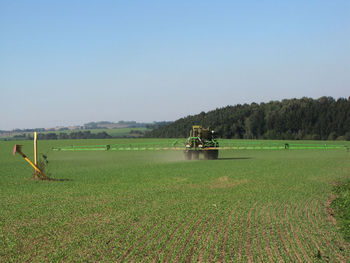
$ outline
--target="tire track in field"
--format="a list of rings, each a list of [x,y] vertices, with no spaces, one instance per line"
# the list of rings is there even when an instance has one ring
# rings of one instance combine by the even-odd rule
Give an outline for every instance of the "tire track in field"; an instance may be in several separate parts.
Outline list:
[[[239,218],[243,219],[242,218],[242,212],[241,208],[237,203],[237,207],[235,210],[235,215],[234,220],[232,220],[228,229],[229,230],[228,239],[228,244],[227,249],[228,251],[225,258],[226,258],[226,262],[232,262],[235,257],[238,253],[237,254],[238,248],[238,238],[240,233],[239,228],[240,222]]]
[[[203,238],[204,235],[209,228],[210,230],[212,220],[214,220],[214,214],[211,214],[210,216],[206,218],[198,232],[198,234],[195,238],[194,243],[189,252],[187,253],[186,257],[185,262],[194,262],[196,257],[196,251],[198,251],[201,247],[201,242]]]
[[[168,247],[167,246],[178,232],[179,231],[187,224],[191,215],[191,214],[187,213],[185,217],[181,218],[177,224],[170,230],[170,234],[168,237],[168,231],[165,231],[165,232],[162,237],[162,240],[160,241],[152,242],[154,243],[152,247],[147,250],[153,251],[152,252],[153,254],[156,253],[156,255],[153,255],[153,259],[150,261],[155,262],[159,262],[160,260],[159,255],[162,254],[163,250],[157,251],[156,250],[157,245],[163,241],[164,242],[161,247],[164,248]]]
[[[169,250],[166,256],[164,261],[167,262],[169,262],[176,251],[179,245],[180,245],[181,239],[179,238],[175,235],[173,239],[175,242],[172,246],[172,248],[175,250]],[[187,229],[191,229],[197,224],[198,224],[203,213],[203,211],[200,213],[196,215],[198,216],[194,216],[192,217],[190,222],[184,226],[183,231],[184,232],[180,234],[185,234],[185,233]],[[203,206],[201,210],[205,210]],[[174,239],[175,238],[177,239]]]
[[[283,203],[282,202],[278,202],[278,205],[275,210],[274,208],[272,211],[272,215],[271,215],[275,223],[275,232],[278,238],[279,244],[278,248],[282,257],[287,259],[287,262],[294,262],[293,258],[291,258],[291,253],[288,247],[287,246],[286,239],[285,241],[284,234],[285,234],[282,228],[281,227],[282,223],[282,218],[279,216],[281,208],[283,207]]]
[[[214,218],[212,222],[211,227],[207,233],[206,234],[202,243],[202,245],[199,251],[198,257],[198,261],[200,262],[204,262],[206,261],[205,259],[206,253],[210,247],[206,246],[209,244],[210,240],[210,235],[215,228],[212,226],[215,226],[218,218],[220,214],[218,210],[216,209],[215,217]]]
[[[231,207],[227,207],[226,210],[225,219],[222,226],[222,232],[219,238],[218,242],[216,246],[216,254],[215,258],[216,262],[222,262],[224,262],[223,261],[225,257],[225,250],[227,253],[227,249],[225,247],[225,243],[227,240],[225,241],[225,235],[227,238],[227,226],[232,218],[233,211],[232,211]],[[222,256],[222,260],[220,261],[220,260]]]
[[[334,247],[332,243],[330,242],[328,237],[325,234],[323,230],[319,227],[320,223],[319,222],[316,226],[316,221],[317,219],[315,215],[317,212],[312,208],[319,206],[319,202],[316,200],[312,200],[309,206],[311,206],[307,211],[306,209],[306,214],[308,219],[311,223],[313,229],[316,234],[315,235],[320,238],[321,241],[323,246],[324,247],[328,248],[331,253],[340,261],[338,262],[346,262],[343,256],[340,254],[338,252]]]
[[[230,226],[232,225],[232,219],[236,211],[237,204],[236,206],[234,203],[233,207],[234,207],[231,211],[226,222],[226,224],[223,231],[224,234],[223,239],[221,245],[220,251],[221,251],[218,261],[221,262],[225,262],[226,254],[230,253],[229,252],[228,248],[227,250],[228,244],[229,233],[231,230]]]
[[[138,237],[134,239],[135,240],[130,243],[134,244],[130,246],[119,259],[120,261],[124,261],[134,249],[137,249],[137,246],[142,242],[140,241],[145,240],[146,237],[153,234],[154,236],[154,231],[151,230],[159,230],[163,224],[160,224],[159,221],[153,224],[152,223],[152,227],[145,231],[143,231],[143,234],[142,234]],[[170,220],[168,218],[168,220],[166,222]]]
[[[307,227],[305,227],[307,232],[310,237],[311,241],[315,246],[317,250],[316,252],[315,250],[315,255],[320,251],[322,256],[326,254],[324,250],[325,246],[322,239],[319,238],[317,233],[318,233],[314,228],[314,223],[311,219],[309,214],[309,210],[313,201],[313,198],[309,198],[311,199],[306,200],[302,209],[304,210],[302,211],[305,216],[306,221],[307,223]]]
[[[261,226],[261,212],[262,210],[261,205],[260,203],[258,207],[257,205],[254,214],[254,219],[255,239],[255,243],[254,248],[255,248],[253,252],[255,256],[254,261],[255,262],[264,262],[264,250],[262,246],[262,235],[261,228],[258,226]]]
[[[130,237],[130,240],[133,235],[130,230],[129,233],[124,239],[121,235],[118,239],[116,237],[110,238],[106,243],[107,245],[111,243],[112,242],[116,242],[116,241],[121,244],[128,242]],[[142,223],[140,222],[137,223],[137,224],[130,222],[130,224],[124,229],[136,229],[141,228],[143,229],[146,225],[147,227],[147,222],[143,221]],[[113,250],[114,250],[116,246],[112,246],[109,250],[109,254],[111,254]],[[153,223],[150,228],[154,228],[157,224],[158,223]],[[122,257],[122,255],[121,255],[117,258]],[[143,235],[141,234],[140,234],[141,236]],[[143,238],[141,237],[140,237],[138,238]]]
[[[312,200],[311,198],[306,200],[302,203],[300,201],[299,206],[297,210],[298,216],[298,220],[297,224],[300,228],[300,230],[304,238],[308,240],[307,243],[310,249],[310,257],[314,259],[315,261],[318,251],[323,252],[322,248],[322,244],[318,238],[315,238],[315,234],[313,230],[312,229],[312,225],[310,221],[308,219],[306,215],[308,204]]]
[[[199,233],[205,229],[207,225],[208,220],[210,220],[213,216],[213,214],[206,214],[205,217],[201,217],[200,219],[200,223],[192,229],[188,236],[186,240],[180,249],[180,251],[177,256],[179,257],[177,259],[176,257],[176,262],[181,262],[185,261],[190,260],[191,257],[195,255],[196,248],[195,245],[196,240],[199,238]],[[192,261],[187,261],[190,262]]]
[[[152,254],[155,250],[157,245],[159,244],[160,240],[164,239],[165,238],[167,234],[167,230],[175,229],[174,231],[184,224],[189,216],[189,214],[188,214],[181,220],[175,221],[177,220],[172,221],[170,225],[166,224],[163,225],[163,226],[157,234],[156,236],[153,236],[145,240],[143,245],[141,248],[137,248],[139,254],[143,253],[148,255],[148,257],[152,256]]]
[[[326,219],[327,217],[329,222],[330,221],[333,225],[337,225],[337,224],[336,220],[334,216],[334,212],[332,208],[331,207],[332,202],[336,199],[336,195],[332,194],[331,194],[324,204],[324,211],[321,211],[325,213],[323,214],[326,214]]]
[[[188,225],[188,221],[194,220],[192,216],[191,220],[188,220],[192,214],[188,213],[190,214],[187,214],[185,218],[184,218],[179,226],[174,228],[170,235],[171,236],[166,237],[165,242],[162,246],[163,248],[167,248],[168,245],[174,240],[175,240],[176,235],[187,225]],[[155,258],[151,261],[160,261],[159,259]],[[160,250],[162,251],[158,251],[158,254],[160,254],[165,250]]]
[[[288,211],[290,211],[291,207],[290,202],[286,201],[284,205],[282,210],[280,210],[279,216],[281,219],[281,226],[284,231],[284,235],[285,245],[286,246],[288,251],[290,251],[289,258],[295,262],[303,262],[306,260],[303,260],[302,255],[295,239],[294,238],[289,224],[291,219],[288,215]]]
[[[269,229],[268,236],[271,237],[270,240],[270,244],[272,244],[272,250],[274,254],[276,260],[273,261],[276,261],[277,259],[277,262],[284,262],[284,260],[281,255],[279,250],[277,247],[277,243],[276,234],[272,226],[273,225],[271,218],[272,214],[271,210],[273,210],[274,209],[277,203],[276,201],[275,204],[275,205],[270,205],[269,210],[271,211],[267,211],[266,216],[267,224],[269,225]]]
[[[271,242],[269,236],[268,232],[267,234],[267,229],[269,229],[266,218],[266,213],[268,212],[265,212],[266,208],[266,205],[264,204],[260,212],[261,223],[260,228],[261,233],[263,242],[262,243],[266,246],[261,250],[265,252],[266,250],[266,255],[268,259],[268,262],[273,262],[274,260],[273,253],[271,249]]]
[[[313,262],[304,248],[304,244],[302,242],[299,237],[300,236],[300,232],[295,229],[290,219],[288,222],[291,230],[291,234],[293,235],[293,238],[297,247],[300,251],[302,256],[301,262],[304,262],[305,260],[308,262]],[[296,217],[296,213],[295,212],[297,208],[297,205],[294,205],[294,207],[292,211],[292,206],[289,210],[288,217],[290,218],[294,218]],[[294,213],[290,213],[294,211]]]
[[[249,209],[246,220],[246,226],[245,230],[247,234],[245,242],[245,250],[248,263],[249,262],[254,262],[253,253],[253,246],[252,227],[252,213],[253,209],[256,209],[256,206],[257,202],[255,202]]]
[[[221,215],[221,219],[216,229],[214,229],[215,233],[213,240],[213,244],[210,250],[209,257],[209,262],[217,262],[218,250],[221,245],[219,241],[219,239],[223,234],[222,229],[223,229],[226,222],[224,221],[228,218],[227,216],[230,211],[227,209],[225,209]]]
[[[309,252],[306,257],[310,259],[313,263],[315,254],[314,253],[316,248],[312,240],[308,234],[307,229],[304,223],[306,219],[303,219],[303,215],[302,210],[303,203],[300,202],[296,204],[296,205],[294,213],[295,223],[295,228],[300,240],[303,242],[302,247],[306,247],[306,248]]]
[[[241,217],[240,220],[239,225],[237,230],[238,238],[234,241],[238,242],[237,247],[237,254],[236,252],[237,260],[238,262],[242,262],[243,258],[242,260],[243,254],[242,249],[242,245],[245,241],[245,237],[243,235],[244,231],[242,231],[244,228],[244,220],[246,217],[246,215],[242,213],[240,216]]]
[[[278,215],[281,220],[281,226],[285,233],[281,235],[284,237],[284,245],[286,246],[289,253],[290,259],[294,262],[304,262],[300,256],[300,253],[298,249],[298,246],[295,239],[292,236],[292,234],[290,228],[288,228],[290,224],[290,219],[287,212],[288,211],[290,210],[290,206],[289,203],[285,203],[283,207],[283,212],[281,209],[279,214]]]
[[[194,234],[198,227],[201,223],[202,222],[202,218],[197,218],[197,219],[194,224],[190,229],[190,231],[186,234],[184,235],[186,238],[182,245],[180,245],[180,248],[177,248],[175,251],[179,249],[181,250],[177,253],[175,255],[174,261],[177,262],[179,262],[181,257],[187,246],[190,240]]]

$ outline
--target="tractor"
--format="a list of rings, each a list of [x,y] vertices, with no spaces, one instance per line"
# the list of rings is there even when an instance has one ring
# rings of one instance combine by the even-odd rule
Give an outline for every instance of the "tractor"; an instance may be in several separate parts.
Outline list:
[[[185,160],[199,160],[199,154],[202,153],[203,155],[203,159],[208,160],[218,159],[218,152],[219,144],[215,137],[215,132],[209,128],[204,128],[198,125],[194,125],[196,126],[192,126],[192,130],[190,131],[190,135],[185,143],[186,148],[184,152]]]

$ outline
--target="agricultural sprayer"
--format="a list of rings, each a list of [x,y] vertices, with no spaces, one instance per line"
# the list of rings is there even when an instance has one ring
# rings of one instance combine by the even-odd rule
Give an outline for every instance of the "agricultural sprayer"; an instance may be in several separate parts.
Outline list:
[[[218,154],[219,144],[215,137],[215,132],[209,128],[204,128],[198,125],[194,125],[196,126],[192,126],[192,130],[190,131],[190,135],[187,140],[185,144],[186,148],[184,152],[185,158],[187,160],[192,160],[190,159],[198,160],[200,154],[203,154],[203,158],[207,160],[218,159]]]

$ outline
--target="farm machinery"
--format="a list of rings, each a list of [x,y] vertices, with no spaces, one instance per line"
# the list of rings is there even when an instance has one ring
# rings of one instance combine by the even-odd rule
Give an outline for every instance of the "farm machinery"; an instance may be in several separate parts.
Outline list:
[[[218,159],[218,152],[219,144],[215,137],[215,132],[209,128],[204,128],[198,125],[194,125],[196,126],[192,126],[192,130],[190,131],[190,135],[187,140],[185,144],[186,148],[184,152],[185,158],[187,160],[192,160],[190,159],[198,160],[200,153],[203,154],[204,159],[208,160]]]

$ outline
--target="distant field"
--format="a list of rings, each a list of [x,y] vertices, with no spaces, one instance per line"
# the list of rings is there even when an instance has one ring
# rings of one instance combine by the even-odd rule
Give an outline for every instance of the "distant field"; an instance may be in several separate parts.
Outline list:
[[[95,151],[74,152],[52,151],[52,147],[70,145],[90,145],[169,142],[174,139],[113,139],[108,140],[81,140],[39,141],[39,151],[48,155],[50,172],[55,179],[68,179],[63,181],[38,182],[30,179],[32,170],[20,156],[13,157],[11,153],[14,142],[0,142],[0,262],[86,261],[123,262],[350,262],[350,246],[338,231],[330,214],[329,205],[332,199],[333,183],[350,177],[350,153],[344,150],[221,150],[217,161],[184,161],[182,151]],[[222,143],[236,143],[270,145],[285,141],[221,140]],[[22,141],[24,152],[32,159],[32,141]],[[327,144],[346,144],[350,146],[349,142],[331,142]],[[326,142],[307,141],[302,143],[318,144]]]
[[[121,128],[101,129],[95,129],[75,130],[69,130],[55,131],[51,131],[37,132],[40,133],[46,134],[51,133],[56,133],[57,135],[61,133],[65,133],[80,132],[89,131],[96,134],[102,132],[106,132],[113,137],[119,138],[124,137],[135,136],[135,134],[130,134],[131,131],[145,132],[151,130],[145,127],[139,127],[137,128]],[[32,136],[34,136],[32,132],[27,133],[27,132],[20,132],[11,136],[0,136],[0,139],[13,139],[15,135],[24,134],[28,134]]]
[[[130,135],[130,132],[133,131],[139,131],[144,132],[150,130],[144,127],[140,127],[142,128],[121,128],[103,129],[93,129],[81,130],[82,131],[89,131],[92,133],[97,133],[105,131],[106,132],[113,137],[122,137]],[[79,130],[74,130],[76,131],[63,131],[55,132],[58,134],[61,132],[78,132]],[[49,133],[48,131],[47,133]]]

